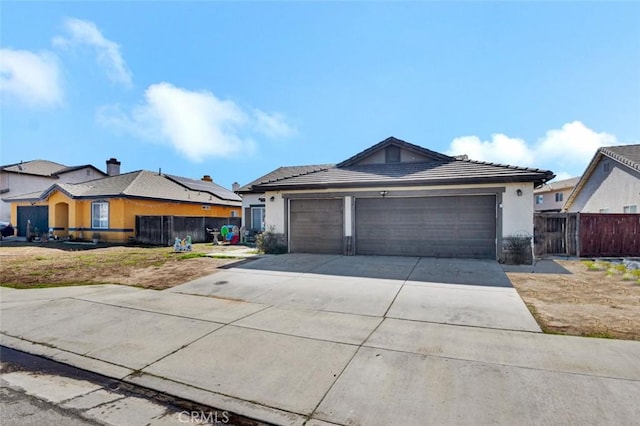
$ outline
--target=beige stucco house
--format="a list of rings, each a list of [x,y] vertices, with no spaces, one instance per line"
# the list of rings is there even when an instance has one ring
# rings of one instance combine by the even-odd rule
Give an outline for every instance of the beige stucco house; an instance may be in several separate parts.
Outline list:
[[[566,201],[564,210],[568,212],[595,213],[638,213],[638,207],[640,203],[640,144],[630,145],[605,147],[598,149],[585,171]]]
[[[573,177],[573,178],[549,182],[540,186],[534,190],[534,208],[535,212],[561,212],[566,201],[581,177]]]
[[[6,198],[45,190],[55,183],[77,183],[97,179],[107,175],[92,165],[66,166],[55,162],[44,160],[29,161],[6,165],[0,167],[0,197]],[[11,208],[10,203],[0,200],[0,221],[11,221]],[[118,160],[110,159],[116,162]]]
[[[280,168],[241,188],[245,209],[256,200],[264,207],[264,227],[284,235],[289,252],[454,257],[501,259],[504,238],[513,235],[533,235],[533,189],[555,177],[551,171],[473,161],[462,157],[452,157],[391,137],[335,165],[308,166]]]

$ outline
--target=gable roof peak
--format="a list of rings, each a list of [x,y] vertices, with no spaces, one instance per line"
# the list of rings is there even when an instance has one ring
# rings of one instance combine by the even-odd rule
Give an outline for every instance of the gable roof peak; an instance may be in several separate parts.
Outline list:
[[[351,166],[365,158],[392,145],[433,159],[436,161],[452,161],[456,158],[404,141],[393,136],[390,136],[378,143],[360,152],[336,165],[336,167],[341,168]]]

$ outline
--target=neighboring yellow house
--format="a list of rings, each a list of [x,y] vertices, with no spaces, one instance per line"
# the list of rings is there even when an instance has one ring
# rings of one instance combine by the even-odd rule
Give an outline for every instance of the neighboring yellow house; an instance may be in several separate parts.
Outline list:
[[[136,216],[180,216],[228,218],[241,216],[241,198],[234,193],[214,183],[208,175],[201,180],[197,180],[147,171],[136,171],[76,184],[55,184],[41,193],[34,193],[3,199],[11,204],[11,222],[17,223],[20,209],[32,209],[48,210],[48,224],[57,236],[84,239],[91,239],[94,233],[100,233],[100,241],[113,242],[126,242],[136,235]]]

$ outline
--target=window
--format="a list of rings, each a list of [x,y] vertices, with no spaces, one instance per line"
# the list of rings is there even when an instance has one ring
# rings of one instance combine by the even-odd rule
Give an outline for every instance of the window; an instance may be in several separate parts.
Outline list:
[[[560,193],[555,193],[555,201],[558,202],[562,202],[563,200],[563,193],[559,192]]]
[[[609,208],[602,208],[604,209],[599,209],[599,213],[609,213]]]
[[[238,217],[238,212],[234,210],[233,209],[230,213],[230,217],[234,218],[237,217]]]
[[[623,213],[637,213],[637,205],[629,205],[623,207]]]
[[[611,168],[611,166],[609,162],[608,161],[603,163],[603,171],[605,172],[609,172]]]
[[[385,162],[388,163],[399,163],[400,161],[400,148],[397,146],[390,145],[392,146],[388,146],[385,150]]]
[[[535,200],[535,204],[540,205],[538,204],[543,204],[544,200],[544,199],[543,195],[536,195]]]
[[[251,230],[264,231],[265,227],[264,223],[265,213],[265,206],[256,206],[251,208]]]
[[[109,203],[105,201],[100,201],[98,202],[93,202],[91,210],[92,228],[103,229],[107,229],[109,226]]]

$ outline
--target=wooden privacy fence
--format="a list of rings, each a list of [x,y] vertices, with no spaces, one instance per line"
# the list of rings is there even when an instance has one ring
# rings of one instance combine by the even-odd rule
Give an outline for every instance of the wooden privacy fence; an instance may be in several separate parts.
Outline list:
[[[604,214],[582,213],[535,213],[534,218],[534,252],[536,256],[555,255],[563,255],[581,257],[640,257],[640,214]]]
[[[230,225],[241,226],[241,218],[235,217],[228,218],[214,217],[161,216],[136,216],[136,241],[143,244],[160,245],[168,246],[173,244],[176,237],[183,238],[190,234],[193,243],[212,241],[212,236],[206,232],[206,228],[213,229],[219,229],[224,225]]]

